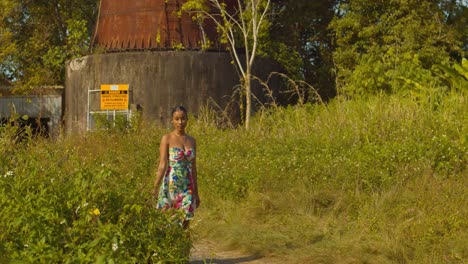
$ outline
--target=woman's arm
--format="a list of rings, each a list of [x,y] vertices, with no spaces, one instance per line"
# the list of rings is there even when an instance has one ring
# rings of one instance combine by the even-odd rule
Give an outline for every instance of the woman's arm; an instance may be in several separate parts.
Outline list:
[[[159,193],[159,188],[163,177],[166,171],[168,163],[168,136],[164,135],[161,140],[160,144],[160,148],[159,152],[160,152],[158,169],[157,170],[156,179],[154,183],[154,196],[157,197]]]

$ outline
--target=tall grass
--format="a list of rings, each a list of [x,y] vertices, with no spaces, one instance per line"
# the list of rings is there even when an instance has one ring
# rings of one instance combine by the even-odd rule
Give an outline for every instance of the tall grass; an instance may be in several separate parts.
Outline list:
[[[185,231],[174,218],[155,209],[155,202],[151,197],[154,167],[159,140],[162,130],[141,131],[135,134],[114,131],[109,133],[102,132],[53,140],[29,138],[26,134],[18,138],[17,127],[1,127],[0,139],[5,143],[0,150],[0,263],[156,263],[161,262],[186,263],[191,242]]]
[[[255,115],[249,130],[217,128],[216,115],[205,109],[205,116],[190,120],[188,132],[197,138],[197,160],[202,203],[191,226],[193,232],[192,239],[207,238],[261,255],[277,256],[287,263],[462,263],[468,260],[467,241],[468,198],[466,193],[468,152],[467,94],[451,94],[434,101],[424,101],[395,96],[377,96],[365,99],[349,100],[337,99],[326,105],[311,105],[263,110]],[[1,262],[16,260],[41,260],[35,262],[54,262],[63,258],[70,262],[125,261],[143,262],[147,259],[183,262],[190,242],[182,230],[154,209],[151,194],[157,164],[159,139],[169,130],[143,124],[139,130],[101,132],[48,140],[37,139],[14,142],[15,133],[3,127],[0,136],[2,144],[0,151],[0,242]]]
[[[436,106],[411,99],[394,96],[378,96],[366,99],[348,101],[338,99],[326,106],[316,105],[271,109],[256,114],[251,130],[215,130],[200,123],[191,128],[199,140],[200,188],[203,200],[196,231],[203,237],[208,236],[231,245],[244,247],[254,253],[284,257],[285,261],[301,263],[461,263],[467,260],[467,193],[468,108],[466,95],[452,94],[441,99]]]

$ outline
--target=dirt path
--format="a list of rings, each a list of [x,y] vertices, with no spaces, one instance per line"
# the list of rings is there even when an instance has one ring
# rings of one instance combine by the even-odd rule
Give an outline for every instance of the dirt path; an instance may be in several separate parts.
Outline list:
[[[242,263],[249,264],[270,264],[282,263],[278,260],[271,258],[258,257],[253,255],[249,255],[236,250],[224,250],[218,245],[213,242],[205,240],[199,240],[201,241],[196,241],[192,250],[190,264],[244,264]]]

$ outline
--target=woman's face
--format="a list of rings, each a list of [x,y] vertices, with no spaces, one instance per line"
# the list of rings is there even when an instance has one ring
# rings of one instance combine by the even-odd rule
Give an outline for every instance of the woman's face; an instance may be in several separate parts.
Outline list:
[[[186,113],[183,111],[176,111],[173,113],[172,120],[173,128],[181,132],[184,132],[187,124],[188,119]]]

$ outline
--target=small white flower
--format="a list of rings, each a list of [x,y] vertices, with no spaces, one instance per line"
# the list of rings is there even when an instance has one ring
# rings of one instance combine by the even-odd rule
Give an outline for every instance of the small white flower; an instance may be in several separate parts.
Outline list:
[[[30,246],[27,244],[25,244],[24,247],[27,248]]]
[[[8,171],[2,176],[5,178],[11,176],[15,175],[14,174],[13,171]]]
[[[51,177],[50,182],[53,183],[55,179],[53,177],[52,179]]]
[[[88,205],[88,203],[86,201],[83,205],[83,207],[87,207]]]
[[[115,251],[119,248],[117,243],[113,243],[112,246],[112,250]]]
[[[65,224],[66,222],[66,220],[64,219],[59,223],[61,224]]]

